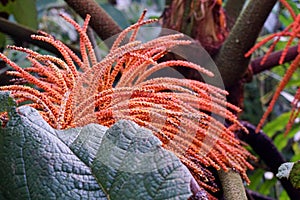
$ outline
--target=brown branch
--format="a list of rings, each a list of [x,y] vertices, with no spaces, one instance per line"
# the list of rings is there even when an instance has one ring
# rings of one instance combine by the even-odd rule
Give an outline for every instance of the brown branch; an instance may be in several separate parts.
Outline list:
[[[246,189],[247,195],[249,195],[253,198],[251,199],[258,200],[276,200],[270,197],[264,196],[259,193],[253,191],[248,189]],[[249,200],[249,197],[248,198]]]
[[[93,0],[84,0],[86,1],[78,0],[65,0],[65,2],[79,14],[83,19],[85,18],[87,14],[91,14],[91,20],[89,24],[94,30],[100,38],[104,40],[112,36],[121,32],[122,30],[110,16]]]
[[[226,12],[227,18],[227,25],[229,29],[231,29],[235,23],[242,10],[246,0],[227,0],[226,4],[225,4],[224,8]]]
[[[244,54],[253,46],[257,38],[264,23],[276,2],[278,0],[251,0],[244,9],[231,31],[228,38],[225,42],[217,55],[214,59],[218,67],[224,82],[225,86],[231,86],[237,84],[241,77],[245,74],[248,67],[249,62],[249,58],[245,58]]]
[[[57,55],[61,56],[60,52],[55,48],[51,45],[45,42],[34,40],[30,37],[32,36],[30,35],[37,34],[37,32],[27,27],[23,26],[19,24],[13,23],[5,19],[0,17],[0,32],[2,32],[12,37],[16,38],[21,41],[25,41],[32,44],[37,46],[48,51]],[[68,46],[71,49],[77,54],[80,55],[79,50],[75,49],[74,47]]]
[[[261,65],[262,64],[260,64],[264,56],[256,58],[255,59],[251,61],[250,66],[252,70],[253,74],[257,74],[265,70],[271,69],[271,68],[279,65],[279,60],[281,56],[283,51],[276,51],[278,52],[271,53],[268,57],[265,63]],[[298,46],[294,46],[289,48],[286,56],[284,60],[284,62],[289,62],[295,59],[295,58],[298,54],[298,50],[297,52]]]
[[[236,199],[243,200],[247,200],[245,189],[245,188],[242,181],[241,176],[237,173],[231,170],[227,172],[223,171],[224,170],[219,170],[218,172],[219,178],[221,182],[223,191],[224,199],[229,199],[227,200]]]

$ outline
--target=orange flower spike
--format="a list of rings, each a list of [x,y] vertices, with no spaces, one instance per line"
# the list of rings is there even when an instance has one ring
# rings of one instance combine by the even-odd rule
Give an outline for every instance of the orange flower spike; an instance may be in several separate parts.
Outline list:
[[[284,49],[283,50],[282,54],[279,61],[279,64],[283,64],[283,62],[287,54],[289,48],[291,44],[296,37],[297,35],[297,29],[299,29],[298,31],[300,31],[299,27],[299,24],[298,24],[294,22],[292,25],[291,30],[292,28],[291,33],[289,33],[290,38],[289,39],[287,42],[287,43]],[[299,18],[300,20],[300,15],[296,18]]]
[[[277,100],[280,95],[280,93],[284,88],[287,83],[290,79],[297,68],[299,67],[300,63],[300,54],[298,54],[298,55],[295,59],[291,64],[277,88],[268,107],[260,121],[256,129],[256,132],[258,132],[261,128],[266,120],[269,114],[271,113],[274,106]]]
[[[56,121],[56,118],[58,114],[58,111],[54,104],[49,100],[47,96],[37,90],[34,89],[27,86],[15,85],[12,85],[8,86],[1,86],[0,89],[2,91],[12,91],[12,96],[18,99],[19,98],[25,98],[25,99],[33,101],[33,102],[41,105],[48,113],[51,120]]]
[[[33,57],[39,55],[40,55],[40,54],[36,52],[31,50],[32,49],[22,48],[24,47],[19,47],[12,45],[8,45],[7,48],[18,51],[26,53],[31,56]]]
[[[62,94],[62,89],[64,86],[64,82],[57,77],[61,77],[60,76],[59,74],[55,74],[55,71],[52,70],[47,68],[45,65],[43,65],[33,58],[31,57],[27,57],[27,59],[31,62],[33,67],[36,71],[35,72],[39,74],[42,77],[46,77],[44,81],[45,82],[47,81],[49,84],[52,83],[58,86],[54,89]],[[24,69],[27,71],[28,69],[29,68]],[[39,79],[42,80],[42,78]],[[62,80],[62,75],[61,78]]]
[[[41,35],[33,35],[31,36],[33,39],[40,40],[47,42],[50,44],[51,44],[60,51],[66,61],[68,65],[75,69],[74,74],[78,73],[77,72],[76,65],[75,67],[74,62],[78,64],[81,68],[82,63],[78,56],[67,46],[59,40],[57,40],[51,35],[43,31],[39,30],[38,33]],[[73,69],[72,70],[73,72]]]
[[[61,105],[60,103],[60,108],[58,117],[57,118],[58,124],[57,128],[60,129],[65,129],[69,124],[67,123],[72,123],[72,93],[69,91],[65,93]]]
[[[55,63],[63,69],[63,72],[65,72],[66,78],[64,78],[64,82],[66,83],[66,87],[68,87],[71,91],[75,85],[75,78],[76,78],[69,66],[63,61],[60,59],[53,56],[47,55],[39,55],[41,56],[36,56],[36,59],[40,61],[48,62],[50,63],[51,61],[52,65],[50,66],[54,66],[54,62]],[[63,88],[65,89],[64,92],[68,90],[67,88]],[[57,69],[60,71],[58,68]]]
[[[146,71],[137,79],[136,84],[143,82],[146,78],[155,72],[164,68],[172,67],[177,66],[181,66],[197,70],[197,71],[207,75],[211,77],[215,76],[213,74],[213,73],[201,67],[200,66],[190,62],[177,60],[175,61],[168,61],[155,65]]]
[[[276,34],[272,34],[263,39],[252,47],[245,55],[245,57],[249,57],[252,53],[264,44],[271,40],[272,39],[278,36],[280,34],[278,33],[274,33]]]
[[[27,80],[28,82],[33,84],[36,85],[42,89],[43,89],[48,92],[49,92],[49,94],[57,99],[61,99],[61,94],[60,94],[56,91],[48,87],[41,81],[21,68],[16,64],[8,59],[6,56],[1,53],[0,54],[0,59],[1,59],[17,71],[21,74],[22,74],[23,78]]]
[[[263,57],[263,58],[260,63],[260,65],[263,65],[267,60],[270,54],[272,53],[276,46],[279,41],[280,41],[280,37],[277,37],[271,45],[268,50]]]
[[[135,40],[139,29],[139,27],[138,27],[135,29],[134,30],[129,40],[129,42],[131,42]],[[137,24],[141,23],[144,19],[147,11],[146,9],[144,10],[143,11],[140,17],[137,22]]]
[[[93,84],[93,87],[90,88],[94,91],[96,90],[94,89],[100,87],[102,91],[103,90],[107,82],[110,82],[110,74],[105,74],[109,72],[110,72],[114,62],[119,58],[124,56],[125,54],[135,50],[139,48],[139,45],[142,43],[140,41],[136,41],[129,43],[122,46],[109,53],[102,61],[92,67],[89,72],[82,75],[87,77],[84,79],[88,79],[97,84]],[[107,77],[105,78],[107,81],[104,81],[104,77]],[[92,76],[88,74],[91,72]]]
[[[150,24],[155,22],[159,20],[153,19],[148,19],[150,20],[146,20],[139,23],[134,24],[122,31],[117,38],[113,44],[110,50],[110,52],[112,52],[118,48],[118,47],[124,39],[129,32],[136,29],[137,28],[142,26],[146,24]]]
[[[156,38],[145,43],[141,44],[141,49],[151,49],[159,47],[170,48],[175,46],[184,45],[188,45],[192,43],[192,41],[190,40],[186,40],[180,39],[184,37],[184,34],[180,33],[176,33],[176,34],[167,35]]]
[[[34,35],[31,36],[32,38],[33,39],[42,41],[46,42],[50,44],[58,50],[62,55],[65,60],[67,65],[72,72],[72,73],[76,78],[78,75],[78,73],[75,65],[71,57],[68,52],[65,48],[67,46],[63,46],[62,47],[61,42],[57,42],[54,38],[54,37],[47,34],[47,38],[46,36]]]
[[[287,125],[286,128],[284,135],[286,136],[291,129],[296,119],[299,115],[300,111],[300,109],[298,105],[300,100],[300,88],[298,88],[294,97],[294,99],[292,103],[292,108],[291,115],[290,117]]]
[[[79,24],[72,19],[68,17],[65,15],[61,14],[60,16],[62,17],[68,22],[72,25],[73,25],[75,29],[76,29],[80,36],[80,43],[81,55],[83,59],[85,66],[86,67],[90,66],[88,58],[92,59],[91,60],[92,65],[93,65],[97,64],[97,60],[95,55],[93,47],[86,33],[87,25],[88,24],[90,19],[90,15],[87,15],[85,20],[84,23],[84,28],[81,28]],[[88,53],[87,55],[86,49],[87,47]]]
[[[45,60],[45,65],[49,67],[49,68],[53,70],[53,75],[54,73],[57,77],[59,82],[55,83],[62,91],[61,95],[62,94],[63,95],[68,89],[67,83],[65,79],[61,70],[52,62],[48,60]],[[61,98],[59,100],[63,99],[62,98],[62,95]]]
[[[84,64],[80,58],[67,46],[62,42],[58,40],[56,40],[56,42],[59,46],[63,47],[71,58],[73,62],[77,64],[81,70],[86,71],[84,70],[88,70],[84,67]],[[81,73],[77,71],[77,69],[75,68],[78,74],[79,73],[79,74]]]
[[[291,15],[294,21],[295,21],[296,17],[296,15],[292,8],[286,0],[280,0],[280,3],[286,8],[287,8]]]
[[[116,77],[120,71],[123,66],[123,65],[127,59],[124,55],[119,61],[114,67],[114,69],[113,67],[111,74],[109,71],[108,75],[109,73],[108,81],[105,87],[105,89],[108,89],[113,87],[113,84],[116,78]]]
[[[92,65],[94,65],[98,63],[97,60],[96,56],[94,52],[94,48],[91,42],[86,33],[87,33],[88,25],[91,17],[88,13],[84,21],[82,28],[83,34],[84,32],[87,37],[84,37],[83,40],[84,44],[88,46],[87,47],[89,53],[89,57]]]
[[[58,80],[52,73],[53,73],[53,70],[52,72],[33,58],[41,55],[29,49],[24,48],[20,47],[12,46],[8,46],[8,48],[19,51],[29,54],[29,56],[27,56],[27,58],[32,64],[33,68],[35,68],[35,70],[31,70],[37,72],[39,75],[44,76],[50,76],[50,78],[48,80],[50,79],[55,82],[55,80],[59,81]],[[9,71],[8,74],[21,77],[22,75],[23,77],[22,72],[14,71]],[[29,72],[30,68],[25,68],[24,71]],[[58,77],[60,77],[59,74]],[[28,79],[27,81],[29,81]],[[41,78],[40,79],[41,81]]]

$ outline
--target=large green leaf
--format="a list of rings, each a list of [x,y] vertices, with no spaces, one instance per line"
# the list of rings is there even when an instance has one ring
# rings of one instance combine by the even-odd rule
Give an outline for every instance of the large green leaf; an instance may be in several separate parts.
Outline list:
[[[175,155],[161,147],[161,143],[148,129],[142,128],[130,121],[120,121],[109,129],[97,124],[90,124],[86,126],[63,131],[54,129],[47,124],[35,109],[26,106],[19,108],[16,112],[16,105],[7,93],[0,92],[0,111],[7,111],[10,119],[4,128],[0,128],[0,192],[6,199],[187,199],[190,195],[190,173]]]
[[[8,0],[6,4],[4,5],[0,3],[0,12],[4,12],[8,14],[8,15],[13,14],[16,21],[21,24],[31,28],[33,29],[37,29],[38,27],[37,13],[36,4],[36,0]]]
[[[12,13],[17,22],[33,29],[37,29],[38,27],[37,13],[36,4],[36,0],[15,0]]]

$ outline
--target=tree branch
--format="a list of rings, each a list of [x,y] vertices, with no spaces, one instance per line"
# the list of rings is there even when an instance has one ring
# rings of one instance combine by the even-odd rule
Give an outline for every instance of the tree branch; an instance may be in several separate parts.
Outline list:
[[[263,57],[264,56],[256,58],[255,59],[251,61],[250,66],[252,70],[253,74],[257,74],[265,70],[271,69],[271,68],[276,66],[279,65],[279,60],[281,56],[283,51],[278,51],[270,54],[264,64],[261,65],[260,62],[262,61]],[[298,46],[294,46],[289,48],[286,56],[284,60],[284,62],[289,62],[295,59],[295,58],[298,54],[298,50],[297,52]]]
[[[214,59],[218,67],[224,82],[225,86],[231,86],[237,83],[245,73],[247,69],[249,62],[250,58],[245,58],[244,54],[253,46],[257,38],[264,23],[276,2],[278,0],[250,0],[250,1],[242,12],[230,33],[229,36],[225,42],[217,55]]]
[[[240,139],[244,141],[252,147],[252,148],[259,156],[273,173],[276,174],[278,171],[279,166],[283,163],[286,162],[282,155],[277,149],[269,137],[265,135],[265,134],[262,130],[257,133],[255,131],[256,127],[253,125],[247,122],[242,122],[243,125],[248,129],[249,133],[247,134],[240,134],[238,135]],[[295,189],[290,182],[286,179],[280,179],[280,181],[283,187],[286,191],[291,199],[300,199],[300,190]]]
[[[224,199],[229,200],[234,199],[243,200],[247,200],[247,198],[244,185],[243,184],[242,180],[239,174],[231,170],[227,172],[223,171],[224,170],[219,170],[218,172],[219,178],[221,182],[223,191]]]
[[[91,14],[91,20],[89,25],[91,26],[100,38],[104,40],[112,36],[121,32],[122,30],[110,16],[94,1],[96,0],[84,0],[86,1],[78,0],[65,0],[65,2],[79,14],[83,19],[85,18],[87,14]]]
[[[37,46],[48,51],[57,55],[61,56],[61,54],[56,48],[49,44],[45,42],[37,40],[33,40],[31,37],[31,35],[35,34],[39,34],[37,32],[31,29],[26,27],[19,24],[13,23],[5,19],[0,17],[0,31],[21,41],[25,41],[32,44]],[[72,51],[78,55],[80,55],[80,54],[79,50],[75,49],[74,47],[68,46]]]
[[[253,191],[248,189],[246,189],[247,194],[250,195],[251,195],[252,199],[257,200],[276,200],[270,197],[264,196],[259,193]]]
[[[227,25],[229,29],[231,29],[235,23],[242,10],[246,0],[227,0],[226,4],[225,4],[224,8],[226,12],[227,18]]]

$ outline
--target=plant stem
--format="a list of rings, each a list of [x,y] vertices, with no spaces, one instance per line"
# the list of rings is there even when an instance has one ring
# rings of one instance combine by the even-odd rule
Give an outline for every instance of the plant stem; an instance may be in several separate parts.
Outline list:
[[[251,191],[253,190],[246,189],[247,194],[250,195],[251,195],[252,199],[259,200],[274,200],[276,199],[266,196],[264,196],[257,192]]]
[[[235,23],[242,10],[246,0],[227,0],[226,4],[225,4],[224,8],[226,12],[227,18],[227,25],[229,29],[231,29]]]
[[[276,2],[278,0],[250,0],[246,7],[238,18],[227,39],[224,43],[222,47],[217,55],[214,59],[218,67],[224,82],[225,86],[231,86],[237,83],[245,73],[247,69],[249,62],[250,58],[245,58],[244,54],[253,46],[257,38],[264,23]]]
[[[260,63],[264,56],[256,58],[255,59],[251,61],[250,66],[252,69],[253,74],[257,74],[265,70],[271,69],[271,68],[276,66],[279,65],[279,60],[281,56],[283,51],[278,51],[270,54],[264,64],[261,65]],[[289,48],[286,56],[284,60],[284,62],[289,62],[295,59],[295,58],[298,54],[298,50],[297,52],[298,46],[294,46]]]
[[[222,185],[223,193],[225,200],[231,200],[235,199],[242,200],[247,200],[247,198],[244,186],[241,178],[239,174],[231,170],[227,172],[220,170],[219,169],[218,174]]]
[[[78,0],[65,0],[65,2],[79,14],[83,19],[85,18],[87,14],[91,14],[91,20],[89,25],[91,26],[100,38],[104,40],[112,36],[121,32],[122,30],[112,18],[99,6],[95,0],[84,0],[86,1]]]

